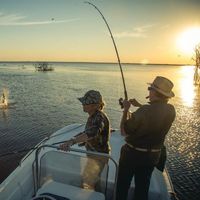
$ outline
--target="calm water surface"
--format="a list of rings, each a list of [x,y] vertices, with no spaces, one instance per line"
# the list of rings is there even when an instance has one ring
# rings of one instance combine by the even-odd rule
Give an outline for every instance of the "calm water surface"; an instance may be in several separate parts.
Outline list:
[[[9,97],[9,101],[13,104],[7,109],[0,109],[0,154],[25,148],[31,148],[46,136],[51,134],[61,128],[72,123],[84,123],[87,117],[86,113],[82,112],[82,107],[77,99],[90,89],[100,90],[106,102],[106,111],[111,121],[113,128],[119,128],[119,123],[121,115],[121,110],[118,104],[119,97],[123,97],[123,89],[121,77],[117,64],[98,64],[76,63],[65,63],[53,64],[55,71],[46,73],[40,72],[35,72],[33,64],[13,63],[0,63],[0,92],[5,88]],[[147,83],[152,81],[156,75],[161,75],[170,78],[175,84],[174,91],[177,96],[170,101],[175,106],[177,113],[177,117],[168,135],[166,143],[168,150],[168,160],[167,165],[176,191],[180,200],[200,200],[200,136],[199,132],[200,128],[200,90],[193,85],[193,67],[189,66],[146,65],[142,66],[136,65],[123,65],[129,98],[135,98],[142,103],[146,103],[147,89]],[[24,154],[18,154],[0,158],[0,180],[5,179],[16,167],[19,161]]]

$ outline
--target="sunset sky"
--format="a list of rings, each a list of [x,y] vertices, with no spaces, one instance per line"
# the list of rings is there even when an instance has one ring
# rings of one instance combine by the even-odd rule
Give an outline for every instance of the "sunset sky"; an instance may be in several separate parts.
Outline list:
[[[115,51],[107,27],[98,12],[91,6],[85,3],[81,0],[0,0],[0,61],[57,61],[112,62],[117,62]],[[116,42],[120,57],[121,62],[138,63],[143,63],[192,64],[193,49],[200,41],[200,0],[92,0],[89,1],[93,3],[102,11],[109,24]]]

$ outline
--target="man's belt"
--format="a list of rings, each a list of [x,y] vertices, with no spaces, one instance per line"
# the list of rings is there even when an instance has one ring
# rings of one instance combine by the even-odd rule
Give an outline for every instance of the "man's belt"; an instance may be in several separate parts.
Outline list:
[[[159,152],[162,150],[160,149],[148,149],[136,147],[128,143],[126,143],[128,146],[138,151],[145,152]]]

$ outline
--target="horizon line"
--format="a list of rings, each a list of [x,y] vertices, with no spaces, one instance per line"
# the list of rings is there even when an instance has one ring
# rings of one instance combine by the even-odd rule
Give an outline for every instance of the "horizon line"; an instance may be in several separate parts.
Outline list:
[[[41,62],[48,63],[83,63],[104,64],[120,64],[117,62],[108,62],[104,61],[106,62],[96,61],[0,61],[0,63],[43,63]],[[172,65],[179,66],[183,65],[185,66],[186,65],[193,66],[196,64],[192,65],[194,64],[185,63],[177,64],[179,63],[174,64],[176,63],[148,63],[132,62],[121,62],[121,64],[125,64],[142,65]]]

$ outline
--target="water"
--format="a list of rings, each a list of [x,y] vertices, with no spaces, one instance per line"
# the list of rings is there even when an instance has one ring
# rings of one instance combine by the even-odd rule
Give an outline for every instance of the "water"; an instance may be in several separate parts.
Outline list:
[[[123,87],[119,67],[115,64],[99,64],[77,63],[62,63],[52,64],[56,71],[50,72],[35,72],[34,66],[30,63],[0,63],[0,92],[5,88],[9,94],[9,101],[14,103],[7,109],[0,109],[0,154],[25,148],[31,148],[46,136],[51,134],[61,128],[72,123],[84,123],[88,115],[82,111],[82,107],[77,99],[90,89],[100,90],[106,102],[106,108],[105,110],[109,117],[113,128],[119,128],[119,124],[121,115],[121,110],[118,104],[119,97],[123,97]],[[124,64],[123,67],[129,97],[134,97],[142,103],[147,102],[145,98],[148,94],[147,89],[147,83],[152,81],[156,75],[161,75],[170,78],[175,84],[174,91],[177,96],[170,101],[175,106],[177,113],[177,117],[167,137],[168,159],[167,165],[176,191],[180,200],[196,200],[200,198],[200,194],[199,190],[200,186],[200,137],[199,133],[200,127],[200,90],[193,85],[193,78],[194,68],[190,66],[148,65],[141,66]],[[9,175],[15,168],[24,154],[15,154],[0,159],[0,179],[1,181]]]

